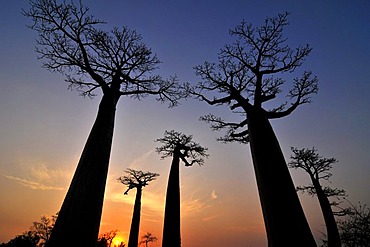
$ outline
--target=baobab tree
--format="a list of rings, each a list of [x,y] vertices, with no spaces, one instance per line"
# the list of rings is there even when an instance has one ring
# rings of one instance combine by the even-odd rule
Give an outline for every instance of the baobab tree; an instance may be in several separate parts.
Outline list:
[[[338,162],[335,158],[327,158],[319,156],[315,148],[310,149],[302,148],[304,149],[291,148],[293,155],[291,156],[291,160],[288,164],[288,167],[296,169],[303,169],[309,176],[312,184],[307,186],[297,186],[298,191],[306,192],[312,196],[316,195],[318,199],[321,208],[327,231],[327,243],[328,247],[334,247],[341,246],[340,236],[335,218],[335,213],[332,209],[332,205],[337,206],[339,202],[335,200],[332,202],[328,201],[330,197],[345,197],[347,193],[342,189],[333,189],[327,186],[323,187],[321,184],[321,180],[329,181],[329,178],[333,175],[328,171],[332,169],[333,165]]]
[[[30,9],[22,13],[33,21],[28,27],[36,31],[38,35],[36,51],[44,62],[43,66],[50,71],[64,74],[71,89],[76,89],[81,95],[92,97],[100,92],[102,96],[96,118],[82,153],[68,191],[61,208],[47,247],[70,246],[94,246],[97,240],[100,222],[113,135],[116,107],[121,96],[126,96],[140,100],[150,95],[156,95],[158,101],[167,101],[174,107],[181,96],[176,78],[164,79],[159,75],[155,73],[160,61],[142,41],[142,36],[125,26],[107,31],[102,29],[104,22],[91,15],[88,8],[79,1],[64,1],[60,3],[55,0],[30,0]],[[74,238],[73,244],[67,241]]]
[[[139,242],[140,246],[141,244],[145,244],[145,247],[146,247],[150,246],[148,244],[149,242],[153,242],[157,241],[157,237],[155,237],[152,233],[148,232],[140,238],[143,239]]]
[[[208,149],[193,141],[192,135],[186,135],[173,130],[169,131],[165,131],[164,137],[156,140],[158,142],[162,143],[163,145],[155,149],[160,154],[162,159],[173,156],[169,174],[166,197],[162,243],[162,247],[177,247],[181,246],[180,214],[180,159],[187,167],[196,164],[203,165],[204,161],[203,157],[208,157],[207,150]]]
[[[338,226],[340,230],[340,234],[342,245],[344,247],[354,247],[352,246],[361,247],[368,247],[370,242],[370,208],[365,204],[359,202],[355,205],[348,201],[347,202],[351,205],[347,209],[347,214],[345,218],[338,221]]]
[[[160,175],[156,173],[139,171],[132,169],[128,168],[125,172],[127,175],[119,177],[118,181],[127,186],[128,188],[124,193],[126,196],[130,190],[136,188],[136,194],[133,213],[130,231],[128,243],[128,247],[137,247],[138,243],[140,223],[141,209],[141,203],[142,191],[143,187],[147,186],[149,182],[154,180]]]
[[[289,13],[283,13],[271,18],[266,18],[262,25],[256,27],[245,21],[230,31],[231,36],[236,37],[235,42],[225,46],[221,49],[218,58],[218,63],[206,62],[194,67],[196,75],[200,77],[201,81],[195,85],[188,84],[188,89],[190,93],[203,102],[216,106],[225,105],[237,116],[230,122],[218,116],[210,114],[200,118],[206,122],[210,123],[212,129],[217,130],[226,129],[226,134],[218,140],[225,142],[232,142],[249,143],[251,151],[257,184],[267,235],[269,246],[316,246],[315,242],[298,197],[277,138],[270,124],[270,120],[288,116],[300,106],[311,102],[311,95],[317,93],[318,89],[317,85],[318,79],[309,71],[303,71],[301,76],[291,79],[291,74],[297,71],[312,50],[309,45],[302,45],[292,48],[287,44],[287,39],[283,35],[284,28],[289,24],[287,20]],[[287,93],[287,99],[279,99],[279,95],[287,85],[283,75],[289,75],[287,79],[291,81],[292,87]],[[277,102],[275,107],[273,106],[274,98]],[[269,103],[267,108],[265,103]]]

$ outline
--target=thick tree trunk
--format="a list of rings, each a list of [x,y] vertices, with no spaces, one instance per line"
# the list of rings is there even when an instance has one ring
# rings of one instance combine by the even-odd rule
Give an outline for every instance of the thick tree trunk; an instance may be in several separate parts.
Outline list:
[[[65,198],[49,240],[46,247],[63,247],[67,246],[74,247],[79,247],[83,246],[90,247],[96,246],[99,231],[106,181],[109,163],[113,134],[116,105],[119,97],[114,97],[111,93],[102,97],[96,119],[86,143],[76,170],[68,191]]]
[[[128,243],[128,247],[136,247],[138,246],[139,232],[140,225],[141,207],[141,203],[142,189],[141,187],[137,187],[137,191],[135,201],[134,207],[133,214],[130,231]]]
[[[179,166],[180,160],[178,151],[175,150],[170,170],[167,190],[166,197],[166,202],[164,220],[164,224],[162,242],[162,247],[181,247],[180,218],[180,187],[179,170]]]
[[[252,109],[248,114],[248,125],[250,141],[250,145],[255,172],[260,199],[268,240],[268,246],[272,247],[291,246],[309,247],[316,246],[315,242],[302,208],[282,152],[277,139],[271,126],[263,111],[264,110]]]
[[[319,202],[323,215],[324,220],[326,225],[327,233],[328,247],[339,247],[341,246],[341,242],[339,233],[333,212],[330,203],[321,186],[318,180],[316,179],[311,177],[312,182],[315,188],[316,192]]]

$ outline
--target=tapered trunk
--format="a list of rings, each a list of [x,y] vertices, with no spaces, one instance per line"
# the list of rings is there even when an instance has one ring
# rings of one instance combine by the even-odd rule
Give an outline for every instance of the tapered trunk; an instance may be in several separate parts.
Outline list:
[[[165,212],[164,219],[163,236],[162,241],[162,247],[181,247],[180,220],[180,189],[179,170],[179,166],[180,160],[178,151],[175,150],[174,153],[169,175],[168,185],[167,189],[166,198]]]
[[[272,247],[291,246],[309,247],[316,246],[315,242],[302,208],[282,152],[277,139],[271,126],[263,111],[255,108],[248,112],[248,125],[251,151],[255,172],[259,194],[267,235],[268,241],[268,246]]]
[[[73,178],[61,208],[57,219],[46,247],[63,247],[68,246],[75,247],[79,247],[83,246],[90,247],[96,246],[98,235],[103,203],[104,194],[109,163],[113,134],[116,106],[119,96],[115,96],[111,94],[106,94],[102,97],[96,119],[86,143]]]
[[[333,212],[330,203],[321,186],[318,180],[312,177],[311,178],[312,182],[314,186],[319,202],[322,212],[324,220],[326,225],[327,233],[328,247],[339,247],[341,246],[341,242],[339,233]]]
[[[138,246],[139,232],[140,225],[141,207],[141,201],[142,191],[142,187],[138,186],[140,187],[137,187],[137,192],[136,194],[134,207],[133,214],[130,231],[128,243],[128,247],[136,247]]]

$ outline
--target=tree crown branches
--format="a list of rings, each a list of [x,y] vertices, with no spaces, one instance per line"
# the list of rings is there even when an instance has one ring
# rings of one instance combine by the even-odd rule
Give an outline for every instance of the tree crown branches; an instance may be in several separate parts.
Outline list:
[[[161,158],[163,159],[172,156],[176,153],[178,154],[180,159],[185,163],[185,166],[191,166],[194,164],[203,165],[204,161],[203,157],[208,157],[207,151],[208,149],[193,141],[193,135],[186,135],[172,130],[170,131],[165,131],[164,137],[156,140],[156,142],[159,142],[163,144],[162,146],[156,148],[156,152],[162,155]]]
[[[248,133],[245,129],[247,113],[254,109],[258,109],[264,111],[268,119],[285,117],[291,113],[300,105],[311,102],[311,95],[318,92],[318,78],[312,75],[312,71],[304,71],[302,75],[292,80],[292,86],[287,94],[288,101],[284,102],[272,109],[264,109],[262,104],[274,99],[282,92],[282,88],[286,81],[281,77],[281,73],[294,72],[296,68],[300,67],[312,50],[309,45],[301,45],[295,48],[289,47],[283,33],[284,28],[289,24],[287,20],[289,13],[287,12],[271,18],[266,18],[264,23],[260,27],[255,27],[245,21],[230,31],[230,35],[236,38],[235,42],[222,48],[218,57],[218,63],[206,62],[194,67],[196,75],[202,79],[195,86],[187,84],[187,91],[200,100],[212,105],[228,105],[233,112],[242,116],[242,121],[232,123],[211,115],[204,116],[202,120],[211,123],[213,129],[217,130],[225,128],[229,129],[228,134],[219,140],[227,142],[231,141],[248,142]]]
[[[340,234],[343,246],[368,246],[370,241],[370,208],[365,204],[361,204],[359,201],[357,205],[354,205],[348,201],[350,203],[350,207],[347,210],[347,214],[345,219],[339,220],[338,224],[340,230]]]
[[[55,71],[65,74],[66,81],[70,83],[70,88],[75,89],[83,96],[94,96],[96,88],[101,88],[104,93],[112,92],[118,95],[125,95],[140,99],[148,95],[158,95],[157,99],[161,101],[169,101],[171,106],[176,105],[178,99],[184,96],[179,87],[175,76],[165,80],[160,76],[154,73],[160,63],[159,59],[142,41],[141,35],[125,26],[121,28],[114,28],[110,32],[98,28],[106,23],[89,14],[89,8],[83,5],[81,1],[77,4],[65,1],[59,4],[56,0],[30,0],[31,9],[27,11],[23,10],[24,15],[32,19],[33,23],[27,26],[39,33],[36,50],[40,59],[44,60],[44,67],[51,71]]]
[[[128,194],[128,191],[134,188],[138,188],[140,189],[148,185],[148,183],[156,179],[156,178],[160,175],[156,173],[139,171],[129,168],[128,168],[124,171],[127,175],[119,177],[117,180],[128,187],[128,188],[124,193],[125,195]]]
[[[343,198],[347,197],[345,190],[336,188],[331,188],[328,186],[322,187],[319,180],[324,180],[328,181],[332,175],[332,173],[328,171],[331,170],[334,164],[338,162],[335,158],[326,158],[319,155],[314,147],[311,149],[306,148],[300,149],[291,147],[293,154],[291,160],[288,164],[288,168],[298,169],[302,169],[310,175],[311,181],[319,183],[322,190],[326,197],[328,198],[330,197],[335,199],[329,203],[334,206],[341,210],[337,212],[332,212],[336,215],[340,215],[345,214],[345,211],[338,206],[342,203]],[[305,186],[297,186],[296,190],[303,193],[306,192],[312,196],[316,196],[317,192],[315,186],[312,184]]]
[[[328,181],[332,174],[328,171],[332,169],[333,165],[338,162],[335,158],[326,158],[319,155],[314,147],[311,149],[304,148],[300,149],[292,147],[291,149],[293,153],[291,160],[288,165],[291,168],[297,169],[300,168],[307,172],[310,176],[317,180],[323,179]]]

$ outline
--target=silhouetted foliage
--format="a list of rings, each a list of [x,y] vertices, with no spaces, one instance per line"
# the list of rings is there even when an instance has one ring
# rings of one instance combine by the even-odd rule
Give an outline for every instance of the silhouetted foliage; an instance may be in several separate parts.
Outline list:
[[[179,158],[184,162],[185,166],[191,166],[194,164],[203,165],[204,161],[203,157],[208,157],[207,151],[208,149],[193,141],[193,135],[186,135],[172,130],[170,131],[165,131],[164,137],[156,140],[156,142],[159,142],[163,144],[162,146],[156,148],[156,152],[160,154],[162,159],[173,156],[176,151],[179,152]]]
[[[125,245],[122,241],[119,246],[113,245],[113,240],[116,236],[119,231],[117,230],[113,230],[102,234],[101,233],[98,239],[97,246],[98,247],[124,247]]]
[[[236,42],[221,49],[218,63],[206,62],[202,65],[194,66],[196,75],[203,79],[194,88],[188,83],[188,89],[190,93],[199,99],[211,105],[226,105],[230,107],[231,111],[241,116],[241,120],[237,122],[228,122],[211,114],[200,118],[209,123],[214,130],[228,129],[226,135],[218,140],[226,142],[236,141],[244,143],[248,143],[247,116],[248,112],[255,108],[262,108],[263,104],[274,99],[281,93],[286,81],[277,74],[294,72],[301,65],[312,49],[309,45],[299,46],[291,49],[287,44],[287,39],[283,35],[284,28],[289,24],[287,18],[290,13],[284,13],[272,18],[266,18],[264,24],[259,27],[255,27],[245,21],[230,31],[230,35],[236,38]],[[291,114],[299,105],[310,103],[312,94],[316,94],[318,90],[317,77],[313,76],[311,71],[304,71],[301,77],[293,79],[293,84],[287,95],[291,103],[284,102],[271,109],[265,109],[265,116],[269,119],[281,118]],[[219,95],[211,98],[209,92],[214,92]]]
[[[0,246],[13,247],[35,247],[39,246],[37,244],[39,241],[40,240],[38,236],[29,231],[28,231],[26,232],[25,232],[21,235],[16,236],[15,238],[11,240],[7,243],[4,243]]]
[[[370,210],[366,204],[362,204],[359,202],[356,206],[350,203],[350,207],[348,209],[349,212],[344,219],[340,219],[338,222],[339,232],[340,230],[340,235],[343,247],[370,247]]]
[[[288,163],[288,167],[296,169],[302,168],[306,173],[308,173],[311,179],[320,182],[322,180],[330,182],[331,172],[329,172],[338,161],[337,159],[333,158],[327,158],[319,156],[315,148],[309,149],[302,148],[304,149],[290,148],[294,154],[291,158],[291,162]],[[347,197],[345,190],[336,188],[332,188],[328,186],[320,186],[327,198],[331,198],[330,205],[336,207],[340,211],[333,211],[334,215],[342,216],[347,214],[346,210],[340,208],[339,206],[342,202],[343,198]],[[304,193],[307,193],[312,196],[318,196],[314,185],[310,184],[311,185],[299,186],[296,187],[297,191]]]
[[[89,8],[83,5],[81,1],[63,1],[59,3],[55,0],[30,0],[31,9],[22,13],[27,17],[31,18],[33,23],[27,26],[39,33],[36,51],[41,59],[45,61],[43,65],[47,69],[54,72],[60,72],[66,76],[66,81],[70,83],[70,89],[74,88],[84,96],[95,96],[94,91],[99,88],[105,93],[115,93],[118,97],[123,95],[141,99],[149,95],[157,95],[160,101],[170,101],[171,105],[176,105],[179,94],[176,78],[165,80],[153,73],[158,68],[160,61],[142,41],[142,36],[125,26],[107,31],[100,29],[105,22],[96,18],[89,13]]]
[[[56,219],[58,215],[58,213],[55,214],[50,217],[43,215],[41,218],[40,222],[33,222],[33,224],[30,228],[31,233],[39,238],[38,247],[44,246],[49,239],[53,228],[55,224]]]
[[[173,130],[169,131],[165,131],[164,137],[156,140],[158,142],[162,143],[163,145],[155,149],[160,154],[162,159],[172,156],[173,157],[170,170],[167,188],[164,221],[162,244],[163,247],[177,247],[181,246],[180,214],[180,186],[179,173],[180,160],[187,166],[191,166],[194,164],[202,165],[204,161],[203,157],[208,157],[207,150],[208,149],[193,141],[191,135],[186,135]]]
[[[49,240],[48,247],[62,247],[72,244],[67,242],[69,237],[75,235],[73,245],[78,246],[92,246],[96,244],[101,217],[107,175],[113,135],[116,106],[121,96],[128,96],[139,100],[151,95],[156,95],[160,102],[168,101],[170,106],[175,106],[180,98],[185,96],[180,89],[176,77],[165,79],[154,73],[158,68],[160,61],[142,41],[141,35],[125,26],[106,31],[102,28],[105,22],[91,15],[88,8],[80,1],[30,0],[30,9],[22,13],[33,21],[28,27],[36,31],[38,35],[36,52],[43,61],[43,66],[50,71],[65,74],[70,89],[76,89],[81,95],[92,97],[100,89],[103,95],[99,107],[98,114],[83,151],[75,173]]]
[[[145,247],[146,247],[150,246],[147,244],[151,242],[156,242],[158,240],[157,237],[155,237],[152,233],[148,232],[140,238],[142,239],[139,243],[139,245],[144,244],[145,244]]]
[[[326,158],[320,156],[315,148],[309,149],[302,148],[304,149],[291,148],[294,155],[291,156],[291,162],[287,165],[291,168],[298,169],[303,169],[310,177],[312,184],[307,186],[298,186],[297,191],[307,192],[309,194],[318,198],[325,222],[327,231],[327,247],[334,247],[341,246],[341,242],[338,229],[332,208],[331,206],[338,206],[342,198],[346,196],[345,191],[337,188],[333,189],[327,186],[322,188],[321,180],[326,180],[327,182],[332,175],[330,171],[334,164],[338,162],[335,158]],[[331,202],[330,203],[329,198],[334,197],[337,199]],[[337,214],[344,214],[343,210]]]
[[[40,222],[35,221],[31,227],[29,231],[26,231],[20,235],[18,235],[7,243],[0,244],[0,246],[7,247],[44,247],[52,230],[54,226],[55,221],[57,217],[58,213],[49,217],[44,215],[41,217]],[[113,230],[106,233],[101,234],[98,239],[96,247],[112,247],[112,241],[117,234],[118,230]],[[122,242],[118,247],[123,247],[126,245]],[[69,241],[74,242],[71,238]]]
[[[262,25],[256,27],[245,21],[230,31],[230,35],[235,38],[235,42],[223,47],[218,56],[218,62],[206,62],[194,67],[196,73],[202,80],[194,86],[187,83],[187,91],[198,99],[212,105],[218,106],[225,105],[236,115],[240,117],[236,120],[228,121],[212,114],[201,117],[203,121],[210,123],[213,130],[226,130],[226,135],[218,139],[226,143],[231,142],[250,143],[250,145],[265,223],[269,245],[274,246],[280,246],[292,244],[303,246],[316,246],[301,206],[277,139],[269,121],[271,119],[281,118],[289,115],[301,105],[311,103],[311,95],[316,94],[318,90],[318,79],[309,71],[303,71],[301,75],[291,80],[291,87],[286,93],[287,100],[277,98],[287,86],[283,75],[291,77],[290,73],[297,71],[312,50],[309,45],[300,45],[292,49],[283,34],[284,30],[289,23],[287,19],[290,14],[286,12],[271,18],[267,17]],[[292,226],[287,230],[286,225]],[[274,98],[275,106],[272,106]],[[265,103],[269,103],[267,109]]]
[[[22,234],[17,236],[6,244],[3,245],[6,246],[26,246],[43,247],[48,240],[55,223],[56,218],[58,214],[58,213],[50,217],[44,216],[46,215],[41,216],[41,217],[40,221],[35,221],[30,228],[30,230],[26,231]]]
[[[118,181],[127,186],[129,188],[123,194],[127,195],[130,189],[136,188],[137,190],[134,207],[132,221],[131,226],[128,243],[128,247],[137,247],[138,243],[140,223],[141,208],[141,204],[142,188],[148,185],[148,183],[156,179],[160,175],[156,173],[139,171],[129,168],[124,171],[127,175],[119,177]]]
[[[117,180],[128,187],[128,188],[124,193],[126,196],[130,190],[134,188],[142,188],[148,185],[148,183],[156,179],[159,175],[160,174],[149,172],[144,172],[128,168],[124,171],[127,175],[119,177]]]

